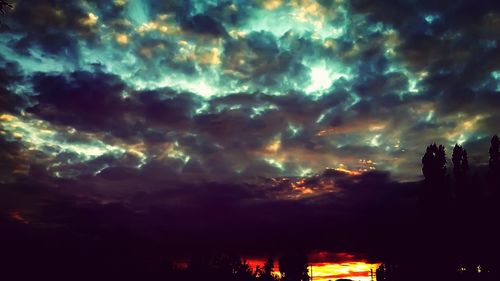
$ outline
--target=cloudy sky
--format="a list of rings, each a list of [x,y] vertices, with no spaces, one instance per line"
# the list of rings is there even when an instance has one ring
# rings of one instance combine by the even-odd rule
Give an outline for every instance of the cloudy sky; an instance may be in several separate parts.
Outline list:
[[[450,157],[452,145],[460,143],[468,150],[471,165],[487,164],[489,138],[499,131],[500,115],[500,5],[495,1],[332,0],[184,1],[92,0],[64,1],[17,0],[1,19],[0,48],[0,181],[7,194],[2,210],[15,220],[51,224],[43,210],[63,199],[98,211],[114,202],[116,210],[104,214],[102,219],[125,224],[113,214],[124,212],[149,240],[155,231],[169,234],[172,242],[181,237],[199,242],[198,231],[219,238],[229,219],[241,218],[230,228],[246,239],[255,227],[272,227],[278,221],[287,227],[274,233],[297,229],[297,240],[307,235],[299,230],[307,224],[322,234],[356,219],[361,225],[372,216],[391,213],[391,207],[412,206],[412,183],[421,178],[420,160],[426,146],[433,142],[445,144]],[[90,216],[94,213],[86,209],[67,216]],[[335,221],[337,226],[325,225],[324,221]],[[173,224],[161,223],[166,216]]]

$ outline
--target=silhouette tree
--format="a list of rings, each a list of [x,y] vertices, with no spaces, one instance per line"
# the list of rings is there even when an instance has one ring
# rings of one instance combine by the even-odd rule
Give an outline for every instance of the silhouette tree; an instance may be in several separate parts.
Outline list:
[[[460,145],[456,144],[453,150],[452,159],[453,165],[454,185],[454,189],[461,211],[465,211],[465,207],[469,204],[473,194],[470,188],[469,184],[469,180],[467,176],[468,168],[469,170],[467,151]],[[462,218],[465,215],[470,215],[467,213],[461,213]],[[474,191],[478,191],[478,188],[475,188]]]
[[[450,188],[448,179],[446,175],[446,155],[444,146],[440,145],[439,146],[434,143],[428,146],[424,155],[422,158],[422,170],[425,180],[422,187],[420,197],[420,202],[425,211],[424,212],[425,216],[432,217],[434,222],[438,220],[437,211],[446,206],[450,197]]]
[[[498,136],[494,135],[491,140],[491,145],[489,151],[490,156],[489,163],[490,170],[494,173],[499,171],[500,167],[500,141]]]
[[[274,261],[272,258],[269,258],[264,265],[262,269],[259,273],[259,280],[266,281],[272,281],[276,280],[276,277],[273,275]]]
[[[424,155],[422,159],[422,165],[423,163],[422,171],[425,178],[428,179],[432,178],[432,172],[434,163],[435,153],[435,144],[431,144],[433,145],[428,146]]]
[[[0,10],[2,14],[5,14],[5,7],[8,7],[12,9],[13,7],[14,6],[10,3],[6,1],[0,1]]]
[[[456,144],[453,150],[452,157],[453,168],[453,172],[455,176],[459,176],[461,173],[461,168],[463,152],[463,148],[457,144]]]
[[[242,259],[237,259],[233,265],[233,269],[234,279],[236,280],[247,281],[254,280],[256,276],[256,271],[255,273],[247,262],[246,259],[240,260]]]
[[[453,173],[456,178],[459,178],[465,176],[469,168],[468,163],[468,159],[466,150],[463,147],[456,144],[453,150],[452,158],[453,166]]]
[[[462,154],[462,158],[461,169],[464,174],[466,174],[468,172],[469,168],[467,152],[464,148]]]
[[[293,255],[288,255],[280,258],[279,263],[279,269],[281,273],[282,278],[280,279],[283,281],[309,281],[307,256],[301,254],[297,254]]]
[[[440,145],[432,144],[433,145],[428,146],[424,155],[422,159],[422,165],[423,163],[422,171],[426,179],[430,181],[434,181],[444,177],[446,173],[446,159],[445,150],[444,146]]]
[[[240,275],[242,270],[241,266],[241,262],[240,258],[232,256],[223,255],[217,256],[205,256],[197,256],[193,258],[188,268],[189,274],[188,280],[200,280],[204,279],[224,281],[236,280],[236,276]],[[238,281],[242,278],[238,276]]]
[[[446,159],[445,150],[444,146],[440,145],[439,144],[438,150],[436,154],[436,173],[438,177],[442,177],[445,176],[446,172]]]

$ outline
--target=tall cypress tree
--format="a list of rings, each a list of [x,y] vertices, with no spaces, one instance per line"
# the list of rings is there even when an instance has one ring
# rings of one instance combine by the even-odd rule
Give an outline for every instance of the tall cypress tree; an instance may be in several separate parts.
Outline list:
[[[456,177],[460,175],[461,173],[462,167],[463,148],[457,144],[456,144],[453,150],[452,157],[453,169],[453,173]]]
[[[446,157],[445,148],[443,145],[439,145],[438,150],[436,154],[436,171],[437,177],[444,177],[446,173],[446,161],[447,163]]]
[[[432,144],[432,145],[428,146],[424,155],[422,159],[422,171],[426,179],[433,181],[444,177],[446,173],[446,157],[445,150],[444,146],[440,145]]]
[[[500,167],[500,150],[499,152],[500,146],[500,141],[498,136],[494,135],[491,140],[491,145],[489,151],[490,156],[489,163],[490,170],[495,173],[499,171]]]
[[[422,172],[424,176],[427,180],[429,180],[433,178],[433,170],[435,154],[435,144],[428,146],[424,155],[422,159]]]
[[[467,152],[465,149],[463,149],[462,156],[461,170],[464,175],[468,172],[469,168]]]
[[[464,176],[467,172],[469,168],[468,162],[468,158],[466,150],[461,146],[457,144],[456,144],[453,150],[452,158],[453,168],[453,173],[455,177]]]

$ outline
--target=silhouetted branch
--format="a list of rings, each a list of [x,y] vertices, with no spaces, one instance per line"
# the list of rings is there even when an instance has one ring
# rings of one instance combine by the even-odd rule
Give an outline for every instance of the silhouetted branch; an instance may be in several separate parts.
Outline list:
[[[0,1],[0,12],[1,10],[2,14],[5,14],[5,7],[11,8],[12,10],[13,6],[12,4],[7,2],[8,1]]]

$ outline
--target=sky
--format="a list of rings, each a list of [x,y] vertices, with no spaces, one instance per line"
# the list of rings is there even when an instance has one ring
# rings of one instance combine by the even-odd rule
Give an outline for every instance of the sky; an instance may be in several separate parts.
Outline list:
[[[89,0],[61,1],[17,0],[1,19],[0,48],[0,181],[4,194],[2,214],[15,221],[42,227],[65,227],[93,217],[139,235],[147,241],[168,237],[164,246],[221,243],[229,240],[251,252],[254,244],[237,242],[254,240],[271,252],[290,243],[307,240],[303,247],[316,250],[321,244],[343,252],[367,251],[359,243],[378,217],[384,217],[382,224],[393,225],[412,212],[415,203],[415,182],[422,180],[420,161],[426,146],[434,142],[446,145],[448,158],[456,142],[468,150],[471,166],[487,164],[490,136],[498,132],[500,117],[500,5],[494,1],[330,0],[187,1]],[[60,209],[72,222],[48,215],[46,209]],[[286,240],[276,243],[269,238],[288,234]],[[312,242],[311,234],[322,236]],[[102,230],[97,223],[89,228]]]

